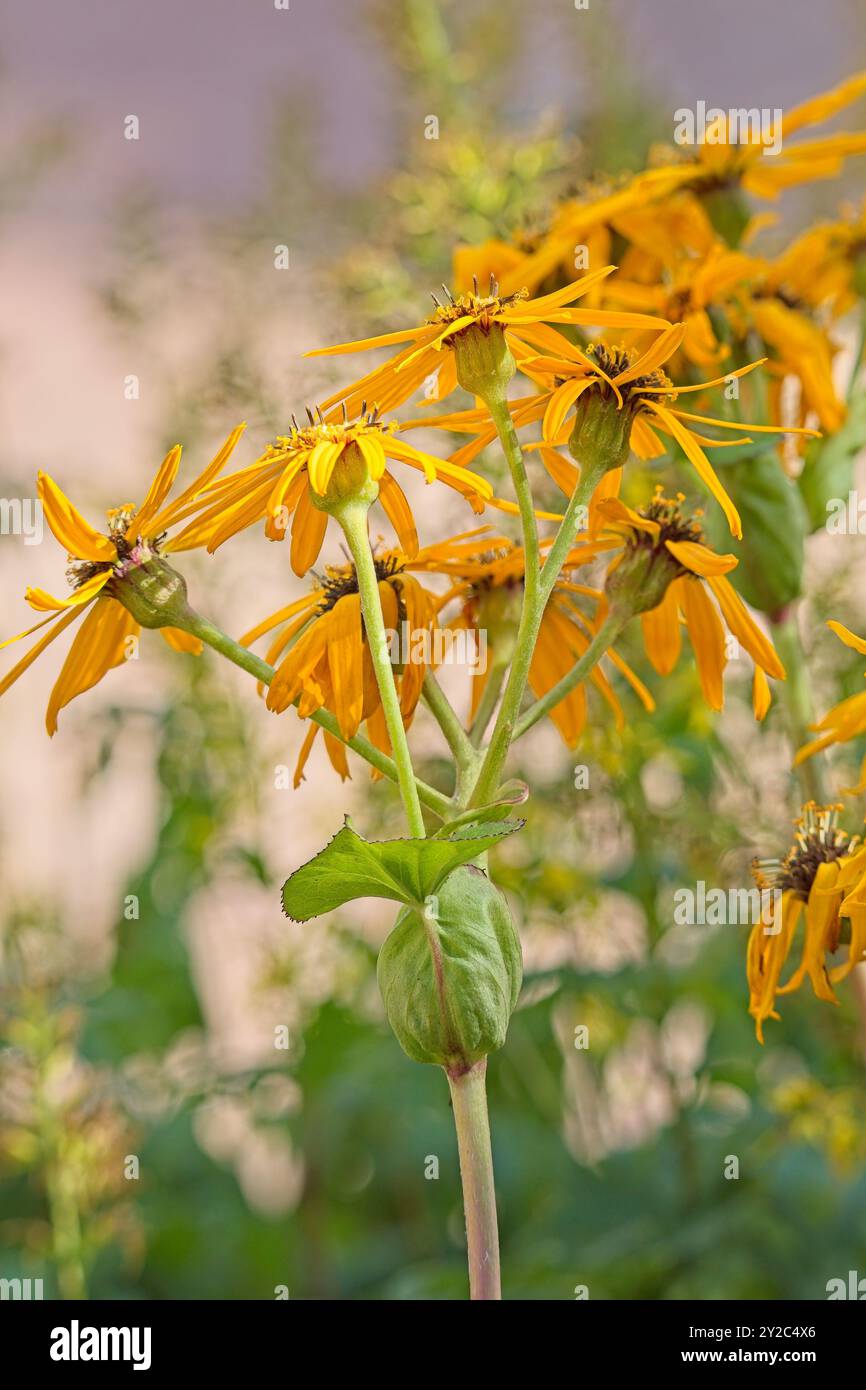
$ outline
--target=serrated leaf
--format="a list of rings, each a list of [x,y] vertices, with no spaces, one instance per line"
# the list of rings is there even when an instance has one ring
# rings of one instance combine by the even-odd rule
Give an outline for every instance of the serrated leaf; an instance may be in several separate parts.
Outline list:
[[[523,825],[521,820],[463,827],[446,839],[398,839],[381,842],[367,841],[347,823],[318,855],[293,873],[282,887],[283,911],[293,920],[303,922],[339,907],[356,898],[375,897],[388,899],[419,908],[453,870],[482,854]]]
[[[481,807],[465,811],[453,820],[440,827],[431,838],[438,839],[445,839],[454,835],[459,827],[469,826],[477,831],[478,826],[487,822],[497,822],[505,818],[510,808],[525,803],[530,795],[528,784],[518,779],[511,779],[502,787],[496,800]]]

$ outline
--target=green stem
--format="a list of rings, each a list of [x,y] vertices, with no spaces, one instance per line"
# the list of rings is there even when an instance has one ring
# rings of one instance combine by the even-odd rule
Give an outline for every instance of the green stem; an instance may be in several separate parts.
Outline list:
[[[355,566],[367,643],[376,679],[397,772],[397,778],[410,832],[416,838],[425,838],[426,830],[389,652],[378,581],[367,529],[367,503],[352,500],[345,503],[334,512],[342,528]]]
[[[460,720],[432,671],[428,670],[425,676],[423,694],[424,701],[438,723],[456,763],[459,768],[472,762],[474,755],[474,750]]]
[[[793,753],[811,738],[809,727],[814,720],[814,710],[808,669],[803,648],[798,618],[798,608],[795,602],[771,619],[774,643],[786,669],[787,677],[780,685],[780,698],[783,704]],[[804,760],[796,769],[804,798],[822,804],[827,800],[821,753]]]
[[[486,402],[506,458],[514,487],[521,521],[522,538],[525,555],[526,589],[529,596],[533,595],[537,586],[540,558],[537,525],[532,493],[525,467],[522,450],[503,388],[499,394],[491,393]]]
[[[547,602],[578,532],[584,513],[600,480],[609,467],[606,459],[589,460],[582,468],[580,480],[570,500],[558,532],[535,583],[530,585],[529,558],[527,553],[527,580],[513,660],[498,714],[482,767],[471,794],[470,805],[478,805],[490,799],[499,780],[518,720],[528,678],[532,658]]]
[[[866,304],[861,309],[855,352],[846,398],[848,405],[852,403],[859,380],[860,372],[866,347]]]
[[[508,661],[494,662],[492,666],[474,718],[470,730],[470,741],[475,748],[480,746],[502,690],[502,685],[508,665]]]
[[[578,685],[585,681],[606,651],[613,645],[629,621],[631,614],[611,611],[608,615],[585,651],[573,668],[542,697],[529,707],[517,722],[514,730],[512,742],[521,737],[552,709]]]
[[[186,616],[185,629],[222,655],[266,685],[270,685],[275,673],[274,668],[191,609]],[[399,782],[397,764],[360,733],[346,740],[341,733],[337,719],[330,711],[322,708],[309,715],[311,720],[360,756],[378,771],[395,783]],[[449,798],[419,779],[416,779],[417,794],[420,800],[439,817],[444,819],[453,814],[453,806]]]
[[[64,1132],[62,1122],[48,1096],[47,1075],[51,1060],[52,1050],[47,1038],[42,1036],[38,1044],[36,1102],[51,1233],[51,1251],[61,1298],[78,1301],[87,1299],[87,1290],[80,1214],[76,1191],[78,1167],[64,1151]]]
[[[448,1073],[458,1145],[466,1227],[471,1300],[501,1300],[498,1228],[492,1154],[486,1094],[486,1058],[462,1074]]]

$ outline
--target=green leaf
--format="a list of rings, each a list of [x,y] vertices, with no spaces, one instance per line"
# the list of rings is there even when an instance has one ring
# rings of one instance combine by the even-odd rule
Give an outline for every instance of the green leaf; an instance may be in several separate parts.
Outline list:
[[[465,811],[436,830],[431,838],[442,839],[455,836],[458,828],[469,826],[471,833],[476,833],[479,825],[504,819],[511,807],[525,803],[528,799],[530,794],[528,785],[520,779],[511,779],[502,787],[496,800],[481,807]]]
[[[353,899],[368,897],[385,898],[419,908],[453,870],[486,852],[507,835],[522,827],[524,821],[506,821],[465,826],[446,839],[399,839],[381,842],[368,842],[352,828],[348,821],[318,855],[293,873],[283,886],[282,899],[284,913],[295,921],[303,922],[339,907]]]
[[[811,531],[826,527],[829,513],[834,509],[829,504],[838,499],[847,503],[849,492],[852,486],[856,458],[866,443],[866,395],[859,395],[852,400],[846,421],[835,435],[812,441],[807,448],[805,462],[797,482],[808,512]]]
[[[765,451],[719,469],[721,479],[741,515],[745,540],[738,542],[731,537],[718,508],[707,509],[705,529],[715,549],[736,554],[740,563],[728,578],[747,602],[764,613],[775,614],[801,593],[807,518],[805,505],[797,486],[787,477],[775,452]]]

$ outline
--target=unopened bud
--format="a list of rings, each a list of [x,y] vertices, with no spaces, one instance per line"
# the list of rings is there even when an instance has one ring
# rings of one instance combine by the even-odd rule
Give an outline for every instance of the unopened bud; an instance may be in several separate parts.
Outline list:
[[[627,404],[620,409],[615,400],[602,395],[598,390],[591,388],[578,399],[572,432],[568,441],[568,448],[573,458],[584,467],[589,462],[605,462],[605,472],[621,467],[629,458],[632,415]]]

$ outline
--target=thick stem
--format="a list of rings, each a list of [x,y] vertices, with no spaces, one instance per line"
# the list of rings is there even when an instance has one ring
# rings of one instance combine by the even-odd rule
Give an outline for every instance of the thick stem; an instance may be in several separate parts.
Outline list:
[[[614,643],[632,616],[628,613],[610,612],[585,651],[571,671],[538,700],[521,716],[515,727],[512,741],[516,741],[546,715],[578,685],[585,681],[605,653]]]
[[[367,529],[367,504],[349,501],[334,513],[343,530],[355,568],[368,648],[376,678],[397,772],[397,778],[410,832],[415,838],[425,838],[426,830],[389,652],[378,581]]]
[[[513,661],[484,761],[470,799],[469,805],[479,805],[490,799],[495,791],[519,717],[533,655],[546,605],[566,558],[574,543],[585,511],[600,480],[608,468],[608,460],[589,460],[582,469],[581,476],[554,541],[547,554],[536,584],[530,586],[527,554],[527,581]]]
[[[814,710],[808,669],[800,633],[797,605],[791,604],[772,620],[774,642],[786,669],[787,679],[781,683],[780,696],[783,704],[793,754],[811,738],[809,727],[814,720]],[[822,804],[826,801],[826,791],[820,753],[803,761],[796,769],[804,798]]]
[[[266,685],[270,685],[275,673],[274,668],[191,609],[184,629]],[[336,717],[329,711],[323,708],[311,713],[310,719],[351,749],[391,781],[398,782],[397,764],[360,733],[349,739],[343,738]],[[449,798],[420,780],[416,780],[418,798],[442,819],[453,815],[454,808]]]
[[[486,1093],[486,1058],[462,1074],[448,1073],[458,1145],[466,1224],[470,1287],[470,1299],[475,1300],[500,1300],[501,1295],[498,1230],[491,1144]]]

